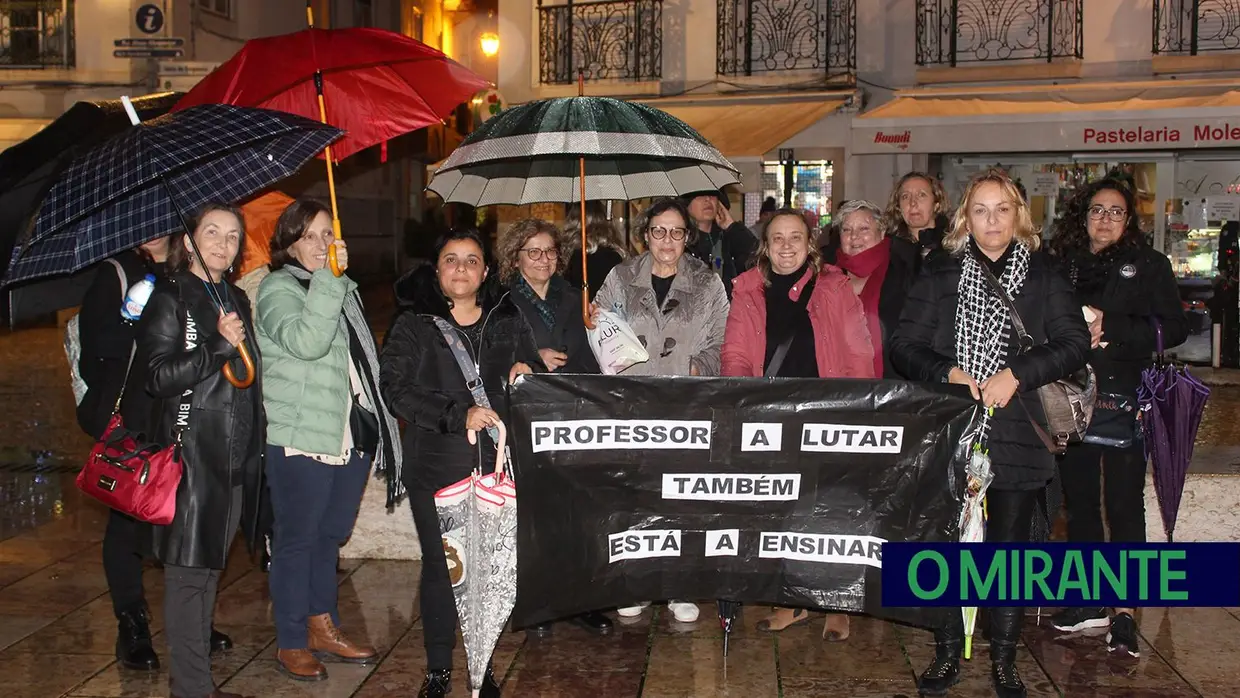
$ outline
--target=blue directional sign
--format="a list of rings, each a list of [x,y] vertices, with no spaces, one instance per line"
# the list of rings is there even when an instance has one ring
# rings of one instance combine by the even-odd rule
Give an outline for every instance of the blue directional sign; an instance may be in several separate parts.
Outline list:
[[[146,34],[155,34],[163,29],[165,22],[165,18],[164,11],[156,5],[152,4],[144,4],[138,8],[135,17],[136,25],[139,31]]]

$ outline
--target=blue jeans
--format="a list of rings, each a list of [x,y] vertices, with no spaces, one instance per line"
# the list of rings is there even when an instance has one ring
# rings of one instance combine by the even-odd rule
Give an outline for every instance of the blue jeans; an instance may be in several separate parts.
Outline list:
[[[266,453],[266,470],[271,496],[274,519],[269,580],[278,647],[282,649],[305,649],[308,643],[307,618],[329,613],[334,623],[339,624],[337,609],[337,568],[339,549],[352,533],[370,468],[370,459],[354,450],[347,465],[328,465],[304,456],[286,456],[284,447],[268,445]]]

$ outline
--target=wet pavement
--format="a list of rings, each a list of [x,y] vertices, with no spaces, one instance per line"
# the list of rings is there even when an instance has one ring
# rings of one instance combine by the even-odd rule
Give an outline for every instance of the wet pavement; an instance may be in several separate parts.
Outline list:
[[[42,328],[0,334],[0,408],[6,429],[0,430],[0,695],[4,698],[166,696],[167,674],[134,672],[120,668],[114,661],[115,626],[99,557],[106,510],[78,493],[71,481],[91,443],[77,431],[59,329]],[[550,638],[528,641],[523,633],[505,633],[495,658],[496,674],[504,678],[504,696],[610,698],[817,696],[916,696],[914,678],[934,654],[929,632],[866,618],[854,618],[849,640],[832,644],[821,639],[822,618],[773,636],[752,629],[765,610],[751,607],[739,622],[724,661],[720,629],[709,612],[697,624],[678,624],[658,606],[605,637],[595,637],[570,624],[558,624]],[[330,679],[314,685],[291,682],[277,672],[266,577],[237,547],[223,578],[216,616],[218,628],[234,637],[237,647],[215,661],[215,676],[225,690],[261,696],[378,697],[415,695],[425,667],[416,597],[417,561],[342,560],[340,608],[345,630],[382,648],[383,660],[375,667],[329,664]],[[1240,609],[1148,609],[1138,612],[1143,656],[1132,661],[1109,656],[1102,636],[1061,637],[1031,610],[1020,647],[1019,664],[1032,696],[1233,696],[1240,692]],[[1195,471],[1240,474],[1240,387],[1217,387],[1200,432]],[[952,696],[992,696],[985,646],[980,640]],[[153,567],[146,572],[148,600],[155,611],[155,645],[167,661],[162,632],[162,575]],[[455,696],[464,695],[462,651],[458,648]]]

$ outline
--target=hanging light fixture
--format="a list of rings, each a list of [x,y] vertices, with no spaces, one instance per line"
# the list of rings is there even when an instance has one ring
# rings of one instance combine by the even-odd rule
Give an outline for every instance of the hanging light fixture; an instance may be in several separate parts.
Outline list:
[[[481,49],[484,55],[489,58],[494,57],[499,51],[499,36],[493,32],[485,32],[480,37],[480,43]]]

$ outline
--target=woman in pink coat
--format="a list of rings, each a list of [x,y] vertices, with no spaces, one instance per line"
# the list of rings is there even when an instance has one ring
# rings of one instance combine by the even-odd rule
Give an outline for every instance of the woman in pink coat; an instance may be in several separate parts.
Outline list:
[[[826,378],[875,378],[874,352],[864,309],[842,269],[822,263],[821,252],[801,211],[786,209],[778,211],[767,222],[757,255],[757,266],[735,278],[721,357],[723,376]],[[811,620],[806,609],[779,608],[757,625],[760,630],[775,632]],[[828,614],[823,637],[835,641],[846,640],[850,629],[847,614]]]

